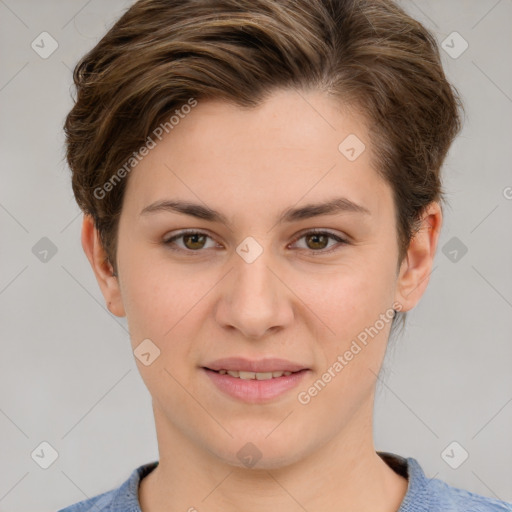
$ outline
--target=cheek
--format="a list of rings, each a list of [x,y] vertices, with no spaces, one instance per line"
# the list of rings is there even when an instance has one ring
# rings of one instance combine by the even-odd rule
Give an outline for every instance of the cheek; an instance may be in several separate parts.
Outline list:
[[[170,339],[180,322],[187,322],[187,318],[194,315],[192,305],[200,299],[199,294],[195,294],[193,285],[183,286],[179,280],[173,280],[151,275],[135,274],[130,277],[129,283],[123,291],[123,300],[126,306],[126,312],[131,334],[134,339],[142,337],[158,340],[158,344],[162,346]]]
[[[366,381],[370,383],[375,377],[368,370],[369,366],[377,372],[384,355],[392,319],[393,289],[393,262],[391,258],[375,257],[369,249],[366,257],[358,257],[325,276],[313,275],[306,279],[297,280],[297,295],[301,297],[314,314],[308,313],[320,330],[316,335],[322,355],[321,368],[329,369],[336,361],[338,357],[347,354],[347,363],[342,372],[338,373],[337,383]],[[334,383],[333,390],[338,387]],[[382,315],[387,315],[382,321]]]
[[[145,366],[137,361],[141,374],[149,387],[161,385],[160,379],[168,383],[170,376],[164,373],[166,369],[181,380],[187,378],[192,364],[199,359],[197,352],[202,348],[194,342],[201,339],[201,328],[212,309],[212,305],[207,300],[204,294],[218,282],[219,277],[212,273],[184,271],[163,258],[150,262],[141,258],[132,257],[125,260],[124,275],[123,298],[129,327],[132,349],[136,350],[143,340],[148,339],[158,347],[159,356],[151,366]]]
[[[160,273],[138,272],[135,267],[125,273],[126,284],[123,290],[123,296],[129,328],[132,349],[140,374],[153,398],[176,407],[187,407],[186,399],[178,383],[187,381],[189,369],[183,362],[194,360],[193,347],[189,340],[194,337],[193,329],[199,324],[193,321],[199,310],[192,307],[199,299],[191,288],[181,281],[163,277]]]
[[[169,263],[161,254],[160,248],[151,246],[121,223],[118,252],[119,256],[119,271],[121,278],[121,292],[127,318],[134,345],[139,339],[150,338],[160,339],[174,324],[180,316],[184,301],[188,296],[186,284],[180,275],[172,275]]]
[[[347,335],[373,322],[391,306],[393,294],[393,275],[389,269],[365,264],[362,259],[356,264],[344,265],[328,275],[319,276],[314,274],[308,278],[303,275],[297,281],[294,288],[297,293],[317,316],[333,331],[338,339],[346,339]]]
[[[304,413],[314,417],[323,418],[321,422],[336,429],[340,428],[371,395],[386,349],[392,318],[390,308],[392,304],[390,290],[391,280],[388,275],[352,267],[350,272],[346,269],[342,272],[336,272],[324,284],[322,293],[310,291],[309,300],[311,307],[326,326],[317,339],[322,356],[318,361],[317,372],[309,383],[301,387],[302,394],[296,398],[304,409]]]

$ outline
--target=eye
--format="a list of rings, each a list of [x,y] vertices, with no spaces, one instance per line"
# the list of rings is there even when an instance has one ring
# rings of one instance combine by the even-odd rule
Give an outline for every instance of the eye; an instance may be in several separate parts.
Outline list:
[[[207,234],[199,231],[187,230],[188,231],[183,231],[163,241],[163,243],[173,250],[179,251],[198,252],[205,247],[206,240],[212,238]],[[179,239],[183,240],[184,247],[177,246],[178,248],[173,247],[173,245],[178,245],[174,242]]]
[[[315,230],[304,233],[294,241],[295,244],[298,240],[305,239],[306,241],[306,245],[305,249],[310,251],[314,253],[318,253],[322,254],[331,253],[337,249],[332,247],[328,250],[324,250],[328,245],[329,240],[333,240],[339,244],[348,244],[348,242],[339,236],[327,231]]]
[[[201,252],[202,249],[215,247],[215,243],[211,237],[206,233],[200,231],[188,230],[180,232],[162,242],[172,250],[186,252]],[[296,242],[305,238],[307,246],[301,248],[307,250],[313,253],[317,253],[324,254],[333,252],[337,248],[325,250],[328,246],[329,240],[337,242],[339,244],[348,244],[348,242],[339,236],[327,231],[317,230],[312,230],[303,234],[299,237],[295,239],[293,243],[298,243]],[[212,240],[213,246],[208,247],[206,243],[208,239]],[[183,246],[177,245],[176,240],[182,240]]]

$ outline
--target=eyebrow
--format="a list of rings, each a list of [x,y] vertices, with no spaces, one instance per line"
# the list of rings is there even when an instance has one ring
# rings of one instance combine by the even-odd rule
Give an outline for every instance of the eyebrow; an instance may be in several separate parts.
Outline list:
[[[363,206],[343,197],[338,197],[322,203],[311,203],[301,207],[291,208],[286,209],[278,218],[277,223],[289,223],[297,221],[325,215],[335,215],[341,213],[354,213],[366,215],[371,215],[370,210]],[[162,200],[151,204],[145,207],[140,213],[141,216],[153,213],[162,212],[167,212],[183,214],[195,217],[204,220],[221,223],[229,226],[230,222],[225,215],[207,206],[182,200]]]

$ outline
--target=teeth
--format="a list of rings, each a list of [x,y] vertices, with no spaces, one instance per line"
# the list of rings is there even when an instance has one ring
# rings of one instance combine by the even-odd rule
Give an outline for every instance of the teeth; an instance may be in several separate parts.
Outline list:
[[[266,380],[274,378],[272,372],[262,372],[260,373],[256,373],[255,375],[257,380]]]
[[[245,380],[268,380],[272,378],[278,378],[282,376],[289,376],[292,372],[288,371],[260,372],[241,371],[223,370],[219,370],[218,373],[222,375],[228,374],[233,377],[238,378]]]

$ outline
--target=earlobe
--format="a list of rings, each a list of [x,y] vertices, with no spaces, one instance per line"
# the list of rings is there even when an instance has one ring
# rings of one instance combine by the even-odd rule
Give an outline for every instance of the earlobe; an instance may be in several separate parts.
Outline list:
[[[411,240],[407,253],[401,265],[397,283],[395,300],[402,304],[402,311],[408,311],[416,306],[427,287],[432,269],[442,223],[442,214],[440,206],[437,202],[433,202],[425,208],[419,229]]]
[[[90,215],[84,215],[82,226],[81,239],[83,249],[91,265],[108,308],[110,312],[117,316],[121,317],[125,316],[125,312],[118,280],[118,277],[114,273],[113,268],[102,245],[98,230],[96,228],[93,220]]]

